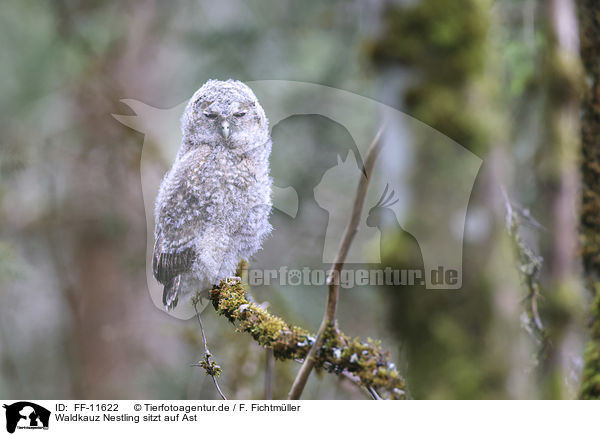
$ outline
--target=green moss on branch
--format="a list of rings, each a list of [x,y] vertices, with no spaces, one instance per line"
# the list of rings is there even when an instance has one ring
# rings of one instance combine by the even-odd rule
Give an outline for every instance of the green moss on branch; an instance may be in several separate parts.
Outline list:
[[[282,319],[269,313],[266,309],[248,300],[243,284],[236,280],[224,280],[210,292],[210,299],[217,313],[223,316],[236,325],[238,330],[249,334],[263,347],[272,348],[275,359],[284,360],[291,359],[298,360],[306,357],[315,339],[305,330],[299,327],[289,325]],[[331,325],[327,330],[322,348],[317,351],[315,359],[315,368],[332,373],[346,375],[363,387],[374,390],[383,397],[394,399],[405,399],[405,383],[392,362],[390,362],[389,352],[382,350],[379,342],[369,340],[365,343],[356,338],[350,338]]]

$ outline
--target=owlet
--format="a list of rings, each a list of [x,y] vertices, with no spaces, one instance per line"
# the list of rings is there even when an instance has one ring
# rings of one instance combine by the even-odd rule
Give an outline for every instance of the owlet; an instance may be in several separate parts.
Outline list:
[[[153,275],[164,286],[163,301],[166,310],[174,309],[180,299],[187,300],[198,291],[206,291],[223,279],[233,276],[240,260],[249,258],[261,248],[262,242],[271,230],[269,217],[272,205],[271,194],[272,181],[269,175],[269,160],[271,144],[266,115],[251,89],[241,82],[230,80],[225,81],[209,80],[190,98],[182,117],[182,141],[173,165],[162,181],[155,204],[155,241],[153,257]]]

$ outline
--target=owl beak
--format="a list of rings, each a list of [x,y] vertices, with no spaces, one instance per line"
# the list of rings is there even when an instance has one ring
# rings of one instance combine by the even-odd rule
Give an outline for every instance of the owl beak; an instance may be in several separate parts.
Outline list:
[[[223,121],[221,124],[221,133],[224,139],[228,139],[230,132],[229,124],[227,121]]]

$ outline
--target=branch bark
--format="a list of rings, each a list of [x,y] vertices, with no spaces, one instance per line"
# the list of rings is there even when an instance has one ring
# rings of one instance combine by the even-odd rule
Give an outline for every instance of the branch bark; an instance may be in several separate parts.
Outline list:
[[[405,399],[405,382],[390,359],[389,352],[382,350],[378,342],[370,340],[362,342],[357,338],[350,338],[337,329],[327,328],[323,335],[323,344],[315,354],[314,367],[347,378],[366,390],[374,398],[381,396],[392,399]],[[239,330],[250,334],[259,345],[272,349],[276,360],[305,360],[316,339],[309,332],[299,327],[290,325],[280,318],[271,314],[264,308],[246,298],[246,290],[239,280],[224,280],[210,292],[210,299],[217,313],[223,316],[236,325]]]

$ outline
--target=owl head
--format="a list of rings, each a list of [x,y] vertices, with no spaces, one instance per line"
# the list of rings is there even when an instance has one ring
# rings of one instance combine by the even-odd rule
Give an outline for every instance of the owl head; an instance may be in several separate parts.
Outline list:
[[[230,79],[226,81],[209,80],[201,88],[196,91],[188,103],[182,118],[183,147],[188,151],[196,147],[225,147],[243,152],[251,148],[256,147],[268,140],[268,122],[265,114],[256,97],[250,88],[241,82]]]

